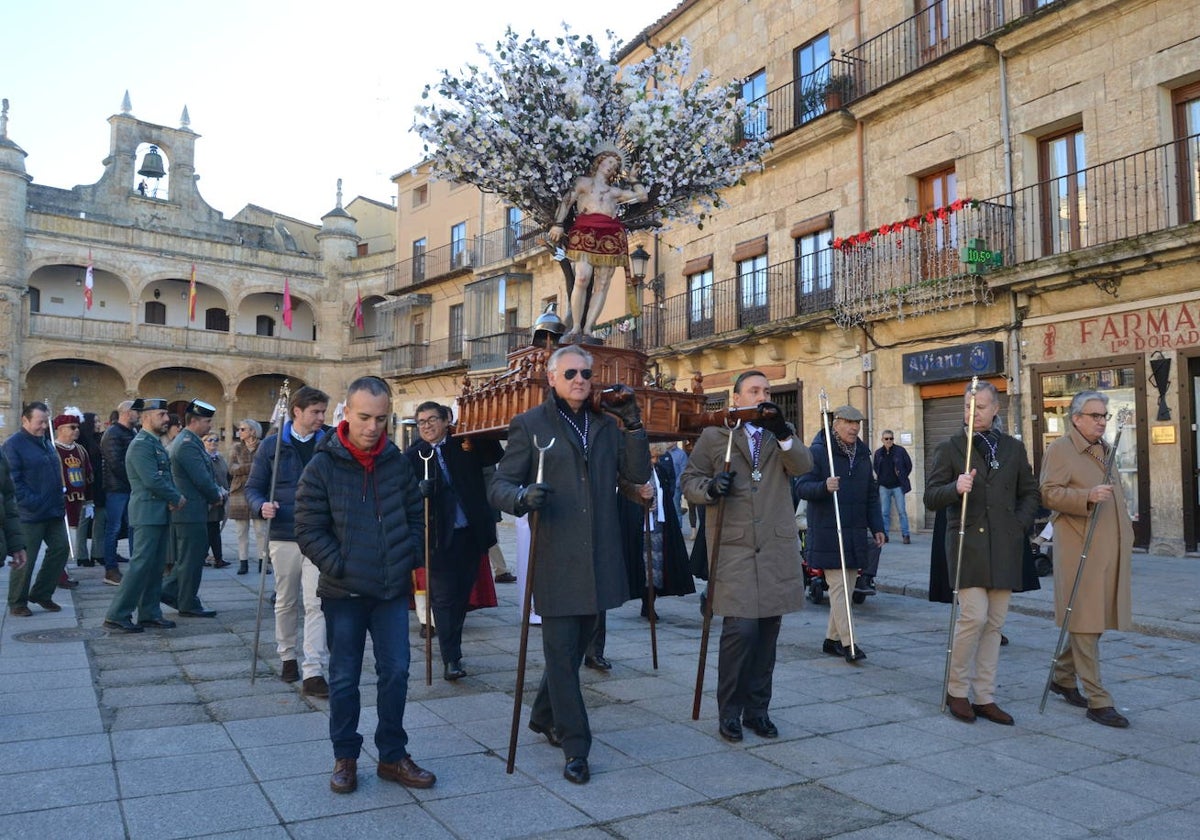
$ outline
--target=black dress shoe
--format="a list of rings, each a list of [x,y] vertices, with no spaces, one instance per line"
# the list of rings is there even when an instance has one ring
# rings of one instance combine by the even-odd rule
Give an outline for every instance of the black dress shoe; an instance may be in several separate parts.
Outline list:
[[[766,714],[756,717],[744,717],[742,722],[744,726],[749,728],[757,735],[764,738],[777,738],[779,733],[777,728]]]
[[[852,652],[849,646],[843,646],[845,660],[849,663],[853,663],[867,658],[866,651],[855,641]]]
[[[822,651],[826,654],[841,657],[845,656],[845,649],[838,640],[826,638],[823,642]]]
[[[1125,728],[1129,727],[1129,720],[1116,711],[1113,706],[1089,709],[1086,715],[1087,718],[1103,725],[1118,728]]]
[[[127,633],[139,633],[144,632],[144,628],[129,620],[113,620],[105,619],[103,623],[103,628],[114,630],[118,630]]]
[[[1051,682],[1050,691],[1062,697],[1071,705],[1080,708],[1087,708],[1088,704],[1086,699],[1081,693],[1076,686],[1064,686]]]
[[[518,579],[511,573],[505,572],[495,576],[494,581],[496,583],[515,583]]]
[[[562,738],[552,726],[546,727],[531,720],[528,724],[528,728],[536,733],[545,736],[550,745],[561,748]]]
[[[726,740],[732,742],[739,742],[743,740],[743,732],[741,722],[736,718],[729,718],[720,720],[719,729],[720,735]]]
[[[179,615],[188,617],[211,618],[217,616],[217,611],[202,608],[198,610],[180,610]]]
[[[156,619],[146,619],[138,621],[138,626],[142,628],[150,628],[171,629],[177,626],[176,622],[163,618]]]
[[[444,668],[444,679],[448,681],[455,681],[468,675],[463,667],[461,660],[456,660],[452,662],[445,663]]]
[[[584,665],[589,668],[600,671],[609,671],[613,668],[611,662],[602,656],[585,656]]]
[[[590,772],[586,758],[568,758],[564,768],[563,775],[565,779],[575,784],[584,784],[588,782],[590,778]]]

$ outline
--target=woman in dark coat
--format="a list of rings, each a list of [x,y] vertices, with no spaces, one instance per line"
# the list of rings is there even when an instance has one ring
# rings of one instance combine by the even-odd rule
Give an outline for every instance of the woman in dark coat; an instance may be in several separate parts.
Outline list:
[[[682,535],[678,513],[673,504],[674,490],[678,481],[671,458],[662,456],[665,444],[655,444],[650,448],[654,474],[650,483],[655,503],[651,511],[651,549],[653,561],[655,596],[684,596],[695,592],[686,544]],[[645,504],[639,488],[622,482],[619,507],[622,535],[622,547],[629,579],[631,593],[642,600],[641,616],[648,617],[647,582],[645,564]]]
[[[827,654],[845,656],[848,661],[865,657],[855,638],[855,655],[851,657],[846,585],[853,585],[853,581],[841,579],[842,553],[839,549],[839,523],[836,516],[833,493],[837,492],[841,535],[847,573],[857,577],[857,571],[870,566],[868,531],[877,546],[882,546],[884,529],[877,486],[872,467],[870,449],[857,437],[863,416],[856,408],[847,405],[835,409],[832,430],[834,476],[830,475],[829,447],[824,430],[817,433],[811,446],[814,468],[799,479],[798,495],[808,502],[808,562],[810,567],[824,570],[830,596],[830,617],[823,649]]]

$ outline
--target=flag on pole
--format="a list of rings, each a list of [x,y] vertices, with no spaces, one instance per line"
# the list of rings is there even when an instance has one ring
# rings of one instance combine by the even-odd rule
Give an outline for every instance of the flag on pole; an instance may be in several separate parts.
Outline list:
[[[193,262],[191,269],[188,299],[188,319],[191,323],[195,321],[197,295],[196,286],[196,268]]]
[[[290,330],[292,329],[293,319],[293,312],[289,278],[285,278],[282,308],[282,320],[285,326]]]
[[[361,295],[361,290],[358,290],[357,300],[354,308],[353,319],[354,325],[360,332],[365,330],[365,321],[363,305],[363,301]]]
[[[94,285],[93,260],[91,250],[89,249],[88,261],[86,269],[84,291],[85,306],[88,311],[93,307],[93,291]]]

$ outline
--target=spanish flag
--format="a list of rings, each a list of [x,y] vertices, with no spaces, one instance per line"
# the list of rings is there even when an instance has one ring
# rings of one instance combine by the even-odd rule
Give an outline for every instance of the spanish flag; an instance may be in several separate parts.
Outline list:
[[[195,319],[197,294],[196,289],[196,268],[193,262],[191,270],[188,299],[188,305],[189,321],[194,323]]]

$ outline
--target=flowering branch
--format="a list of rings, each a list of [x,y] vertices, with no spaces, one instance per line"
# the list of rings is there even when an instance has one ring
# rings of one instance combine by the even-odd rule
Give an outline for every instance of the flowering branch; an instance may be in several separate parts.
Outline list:
[[[664,45],[642,62],[622,67],[605,58],[594,39],[565,32],[552,41],[531,35],[522,41],[510,27],[491,54],[481,47],[487,66],[469,66],[459,73],[444,71],[438,84],[426,86],[415,124],[436,177],[467,183],[497,195],[548,228],[554,221],[559,204],[578,176],[587,174],[600,144],[615,144],[625,157],[626,177],[647,187],[648,201],[625,208],[623,223],[630,229],[660,226],[667,220],[700,222],[722,203],[720,192],[740,182],[746,172],[756,170],[769,144],[761,134],[744,138],[743,125],[754,125],[755,110],[741,99],[740,84],[713,85],[708,70],[689,79],[690,49],[686,41]]]

